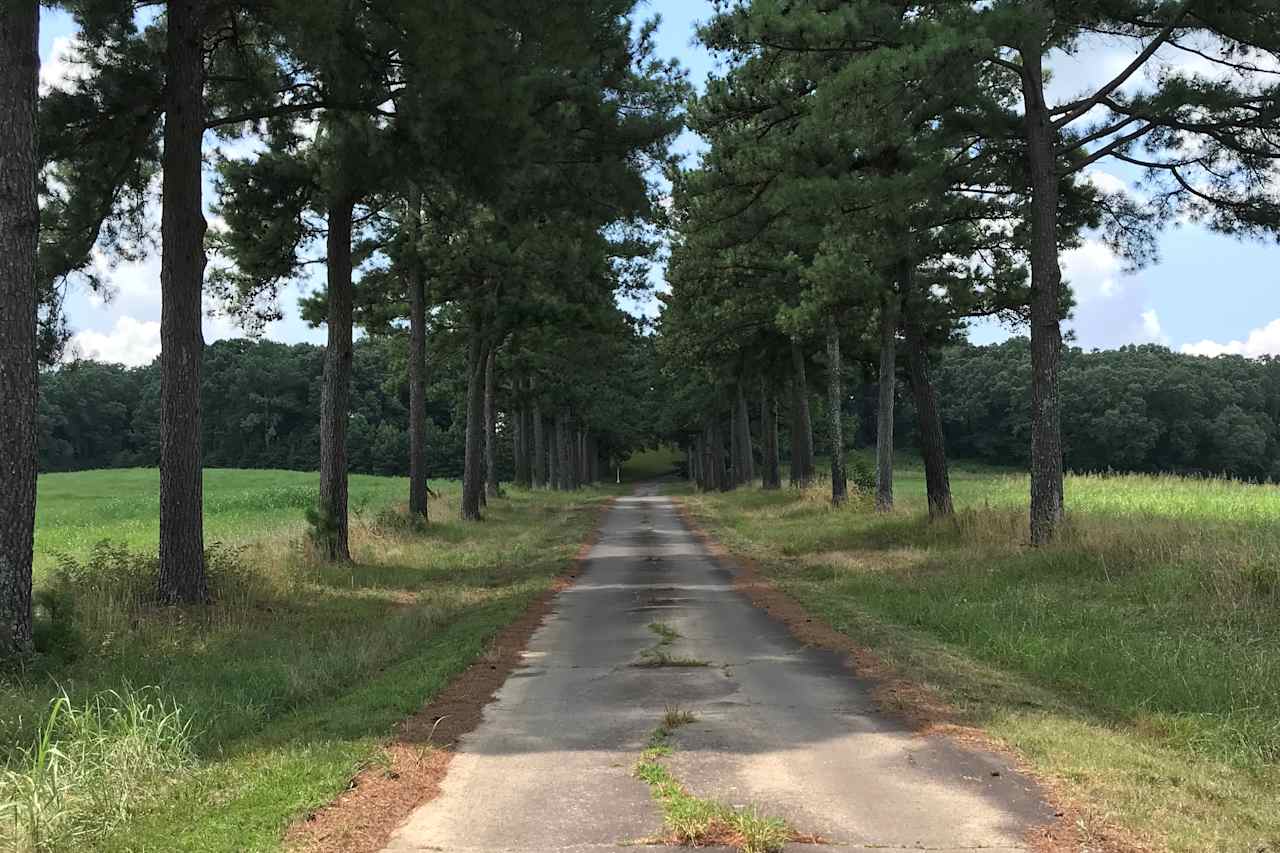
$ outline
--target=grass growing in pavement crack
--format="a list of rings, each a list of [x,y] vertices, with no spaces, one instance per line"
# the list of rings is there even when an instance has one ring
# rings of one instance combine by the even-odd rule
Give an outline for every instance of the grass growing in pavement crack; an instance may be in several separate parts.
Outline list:
[[[635,775],[650,786],[652,797],[661,805],[670,837],[662,840],[693,847],[727,846],[746,853],[777,853],[788,842],[817,842],[818,838],[799,834],[783,820],[763,815],[753,807],[738,809],[716,801],[697,797],[689,793],[661,761],[672,753],[670,738],[675,730],[696,721],[695,714],[670,705],[666,710],[662,722],[651,735],[648,746],[635,766]]]
[[[666,623],[658,622],[652,622],[647,626],[659,639],[655,645],[641,652],[641,659],[632,665],[644,668],[675,667],[700,667],[709,666],[708,662],[693,658],[674,656],[668,651],[668,647],[677,639],[681,637],[678,631]]]

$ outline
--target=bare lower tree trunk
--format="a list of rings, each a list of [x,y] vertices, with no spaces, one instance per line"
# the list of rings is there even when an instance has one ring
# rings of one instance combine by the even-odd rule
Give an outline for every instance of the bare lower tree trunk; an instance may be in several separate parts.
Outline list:
[[[9,0],[0,16],[0,137],[0,658],[32,652],[32,569],[37,470],[36,406],[37,390],[36,321],[37,314],[36,273],[39,215],[37,188],[37,105],[39,6],[34,0]]]
[[[721,418],[717,417],[712,420],[711,432],[712,464],[717,488],[725,493],[733,488],[733,482],[727,474],[724,445],[721,422]]]
[[[550,418],[547,432],[548,440],[548,489],[561,490],[559,438],[556,418]]]
[[[528,448],[530,441],[528,429],[528,412],[524,401],[520,400],[516,406],[512,420],[514,472],[514,484],[527,489],[531,484],[530,461]],[[524,386],[523,380],[517,380],[515,384],[517,392],[523,391]]]
[[[1022,51],[1024,110],[1032,195],[1031,228],[1031,288],[1032,426],[1030,532],[1033,546],[1050,543],[1064,515],[1063,458],[1060,423],[1059,368],[1061,353],[1060,303],[1061,275],[1058,254],[1058,179],[1054,151],[1055,133],[1044,95],[1041,47],[1035,42]]]
[[[695,482],[700,490],[706,491],[706,473],[707,467],[705,457],[707,450],[704,433],[699,433],[695,438],[693,448],[694,455],[693,460],[695,475]]]
[[[526,405],[523,411],[522,429],[523,437],[523,445],[525,460],[525,486],[531,488],[535,485],[534,480],[535,461],[534,434],[534,415],[532,409]],[[532,392],[532,379],[527,384],[527,389]]]
[[[790,480],[792,487],[807,487],[814,479],[815,467],[812,427],[809,406],[807,377],[804,352],[797,341],[793,339],[791,343],[793,369],[792,386],[791,473]]]
[[[735,410],[735,428],[737,435],[738,456],[735,462],[735,469],[739,472],[738,483],[749,485],[753,483],[755,475],[752,440],[750,430],[750,418],[746,398],[740,383],[737,390],[737,396]]]
[[[461,506],[461,518],[465,521],[477,521],[482,518],[481,505],[485,484],[484,461],[484,430],[485,377],[487,362],[487,349],[484,345],[480,330],[473,326],[468,344],[467,373],[467,395],[463,487]]]
[[[206,603],[210,598],[204,555],[200,393],[203,352],[202,311],[205,224],[202,202],[202,142],[205,122],[203,30],[206,10],[204,0],[169,0],[167,20],[164,143],[162,179],[161,249],[161,307],[160,518],[158,596],[163,603]]]
[[[766,383],[762,382],[761,413],[760,417],[763,443],[762,487],[767,490],[775,490],[781,487],[777,409],[776,401]]]
[[[716,478],[716,456],[712,451],[712,424],[709,419],[703,426],[703,437],[700,442],[703,446],[703,481],[701,485],[704,492],[709,492],[719,488],[719,482]]]
[[[568,411],[563,408],[557,412],[556,423],[556,441],[558,456],[557,462],[558,482],[558,488],[567,491],[573,489],[572,450],[572,444]]]
[[[548,483],[547,473],[548,465],[546,445],[544,438],[544,423],[540,406],[535,404],[533,410],[532,422],[533,438],[533,454],[532,485],[536,488],[546,487]]]
[[[904,319],[910,384],[917,413],[920,447],[925,473],[930,518],[949,517],[954,512],[949,480],[945,443],[935,390],[929,375],[928,353],[921,318],[913,311],[907,310]],[[910,280],[911,269],[904,272],[904,282]]]
[[[484,411],[485,417],[485,452],[486,480],[485,491],[486,497],[496,498],[500,496],[499,480],[497,465],[496,400],[496,365],[497,347],[489,351],[486,362]]]
[[[328,212],[327,263],[328,311],[320,431],[320,509],[327,532],[326,555],[328,559],[341,562],[350,561],[348,517],[348,465],[346,439],[348,429],[351,373],[353,356],[353,310],[351,241],[354,203],[349,197],[333,200]]]
[[[838,330],[833,322],[828,325],[826,340],[828,363],[828,393],[829,427],[832,450],[831,470],[832,488],[832,505],[839,507],[847,502],[847,482],[843,427],[843,405],[845,396],[842,372],[841,350]]]
[[[876,448],[877,468],[876,509],[883,512],[892,510],[894,501],[893,487],[894,417],[896,363],[897,295],[890,289],[882,297],[879,324],[879,393],[877,419],[877,443]]]
[[[416,185],[410,184],[408,217],[413,245],[408,285],[410,337],[408,375],[409,379],[409,430],[410,434],[409,473],[409,514],[426,520],[429,515],[428,500],[426,382],[426,284],[417,245],[421,219],[421,195]]]

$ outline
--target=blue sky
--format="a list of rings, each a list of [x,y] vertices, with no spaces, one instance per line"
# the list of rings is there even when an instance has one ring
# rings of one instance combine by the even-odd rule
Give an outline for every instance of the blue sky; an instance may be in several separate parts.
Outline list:
[[[1184,225],[1161,236],[1159,263],[1132,274],[1096,240],[1063,257],[1064,274],[1076,293],[1078,308],[1071,325],[1080,346],[1112,347],[1128,343],[1155,342],[1198,353],[1240,352],[1249,355],[1280,354],[1280,247],[1219,237],[1195,225]],[[155,256],[141,263],[116,266],[108,275],[114,294],[106,301],[75,288],[66,299],[77,353],[130,363],[148,362],[159,349],[159,262]],[[649,0],[644,9],[645,16],[662,15],[657,44],[660,55],[678,57],[695,83],[701,83],[717,61],[694,42],[694,25],[710,16],[709,0]],[[1086,46],[1076,57],[1054,57],[1051,94],[1065,99],[1124,66],[1130,47],[1102,42]],[[63,12],[42,12],[41,50],[44,80],[51,83],[71,70],[62,59],[74,27]],[[269,328],[268,336],[281,340],[323,342],[323,330],[308,329],[296,316],[295,294],[284,298],[287,318]],[[232,323],[216,317],[204,321],[208,340],[239,335]],[[974,327],[971,336],[976,343],[1002,339],[1010,333],[991,324]],[[1104,185],[1117,185],[1132,176],[1105,164],[1093,177]],[[686,132],[676,149],[693,157],[702,146],[700,140]]]

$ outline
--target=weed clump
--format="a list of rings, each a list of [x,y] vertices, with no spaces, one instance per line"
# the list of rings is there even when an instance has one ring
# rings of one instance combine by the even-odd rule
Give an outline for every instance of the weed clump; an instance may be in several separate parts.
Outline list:
[[[132,551],[125,545],[104,540],[94,545],[85,559],[79,560],[68,555],[59,555],[50,581],[36,591],[36,618],[37,650],[56,657],[70,660],[86,634],[99,635],[135,627],[146,616],[160,612],[157,595],[158,577],[158,557],[155,552]],[[205,550],[206,572],[215,603],[222,614],[242,612],[274,596],[274,584],[244,559],[243,549],[215,543]]]
[[[0,774],[0,853],[53,853],[91,848],[94,840],[106,836],[144,802],[165,789],[177,775],[194,767],[191,721],[176,703],[165,699],[154,686],[135,690],[127,687],[120,691],[107,691],[77,708],[65,693],[54,698],[34,744],[18,752]]]

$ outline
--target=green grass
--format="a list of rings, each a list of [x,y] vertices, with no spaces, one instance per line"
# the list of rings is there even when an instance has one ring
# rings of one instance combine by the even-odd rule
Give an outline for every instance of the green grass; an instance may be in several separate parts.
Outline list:
[[[924,483],[918,468],[898,469],[898,511],[877,517],[864,496],[842,511],[829,509],[821,486],[804,493],[745,490],[725,495],[690,495],[684,499],[731,550],[758,558],[763,570],[816,615],[875,651],[906,676],[936,689],[969,721],[1017,747],[1035,767],[1062,783],[1102,816],[1176,851],[1280,849],[1280,584],[1280,488],[1223,481],[1131,476],[1071,476],[1066,483],[1070,520],[1058,544],[1037,550],[1025,546],[1027,478],[1005,472],[960,467],[951,474],[959,513],[955,523],[929,524],[924,514]]]
[[[745,853],[776,853],[798,836],[784,820],[765,816],[754,807],[736,808],[720,802],[695,796],[686,789],[662,761],[674,751],[671,741],[677,729],[696,721],[696,715],[675,707],[668,707],[660,724],[652,734],[648,745],[634,768],[635,775],[649,786],[653,798],[661,807],[665,824],[674,842],[689,847],[727,846]]]
[[[91,838],[60,849],[122,851],[261,851],[278,849],[288,821],[333,799],[361,767],[377,760],[394,724],[412,713],[487,649],[496,632],[516,618],[568,566],[609,492],[595,489],[572,494],[509,490],[509,497],[492,503],[482,524],[457,522],[457,484],[438,484],[431,527],[419,533],[383,512],[406,491],[404,480],[360,478],[353,485],[353,506],[368,496],[366,507],[353,524],[353,565],[331,567],[310,562],[302,546],[302,511],[290,490],[309,490],[311,476],[281,472],[210,472],[206,529],[248,544],[237,558],[255,574],[251,594],[211,609],[166,613],[117,611],[102,597],[77,602],[76,620],[82,634],[80,655],[69,663],[50,658],[0,684],[0,746],[8,748],[7,766],[21,773],[51,702],[65,690],[72,707],[81,707],[108,691],[148,688],[166,708],[179,708],[190,725],[191,764],[134,795],[123,818],[101,823]],[[148,546],[146,471],[56,475],[53,490],[42,480],[40,517],[43,560],[51,543],[81,553],[104,535]],[[116,495],[120,501],[96,510],[89,494]],[[77,741],[60,727],[54,739],[68,747]]]
[[[677,466],[684,458],[683,453],[672,447],[665,446],[654,449],[648,449],[633,453],[621,467],[621,479],[625,482],[637,482],[655,479],[672,474],[677,470]]]
[[[96,543],[106,538],[134,549],[158,546],[159,476],[157,469],[119,469],[41,475],[38,482],[35,574],[39,577],[49,573],[59,552],[83,558]],[[205,469],[204,480],[206,541],[233,544],[256,540],[278,531],[287,536],[302,529],[304,508],[315,503],[319,483],[318,474],[298,471]],[[358,514],[400,499],[407,491],[406,479],[353,475],[350,479],[350,507]]]

